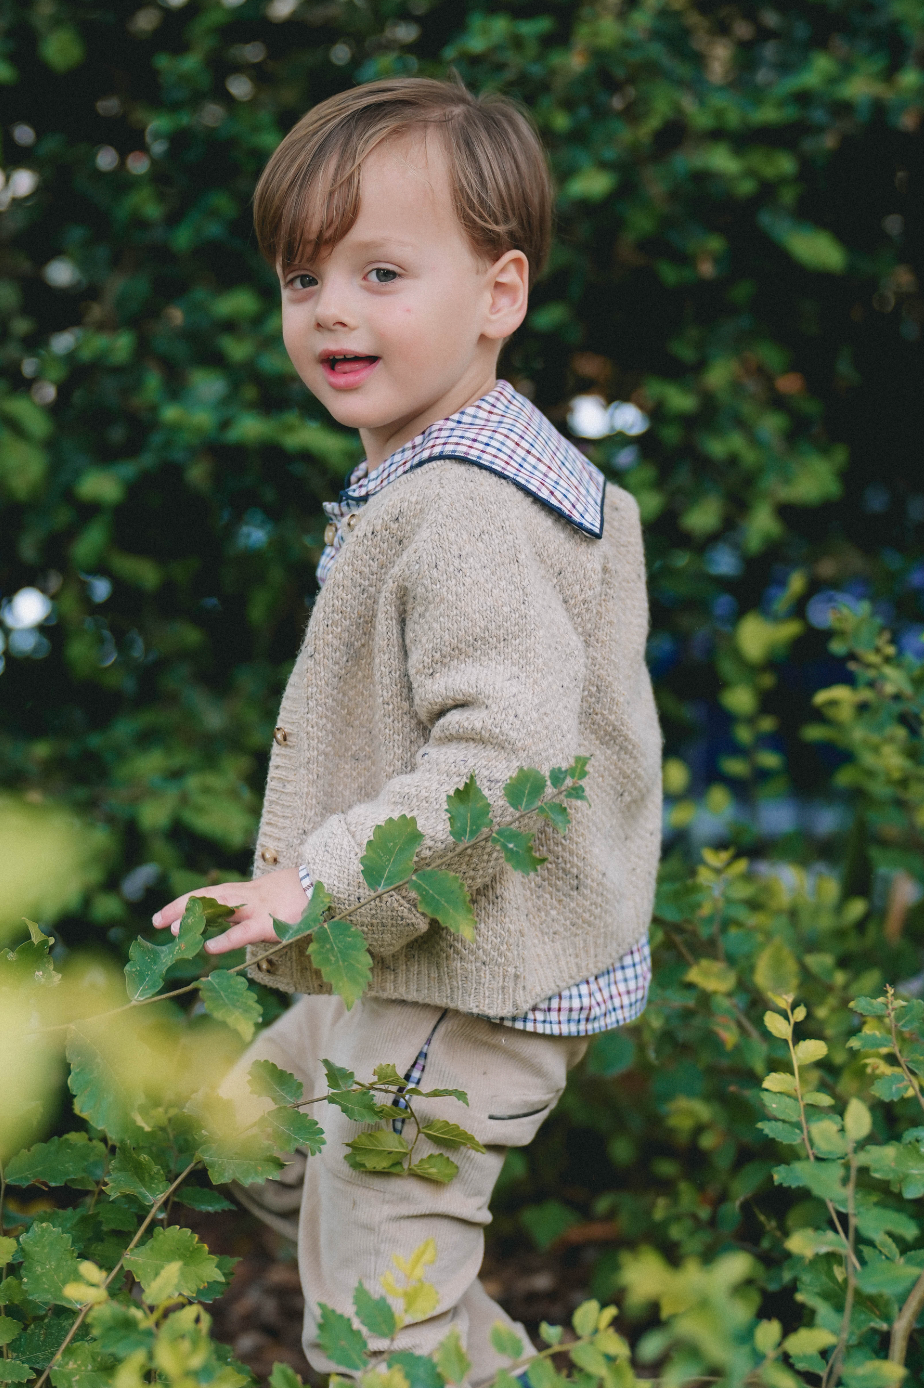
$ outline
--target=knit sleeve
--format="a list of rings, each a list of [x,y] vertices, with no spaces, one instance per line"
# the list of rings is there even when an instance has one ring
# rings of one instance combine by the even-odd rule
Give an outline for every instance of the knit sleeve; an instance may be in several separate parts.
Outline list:
[[[365,716],[388,719],[387,692],[397,684],[410,689],[415,714],[429,734],[412,770],[389,780],[375,798],[329,818],[301,846],[299,859],[332,895],[335,907],[343,911],[370,893],[360,871],[360,858],[375,826],[394,815],[413,815],[424,838],[420,856],[425,860],[451,849],[445,799],[473,773],[498,814],[509,811],[501,795],[504,782],[522,766],[567,765],[581,750],[579,720],[586,650],[555,579],[537,551],[536,537],[545,531],[517,506],[514,517],[497,505],[484,507],[478,486],[461,487],[429,510],[400,561],[394,605],[404,615],[396,636],[379,657],[379,664],[404,663],[404,676],[396,681],[393,671],[377,683],[384,698]],[[402,891],[380,899],[354,917],[374,954],[388,955],[430,928],[431,922],[417,911],[411,894]],[[452,863],[473,896],[507,867],[498,851],[486,843]],[[576,544],[597,543],[575,534]]]

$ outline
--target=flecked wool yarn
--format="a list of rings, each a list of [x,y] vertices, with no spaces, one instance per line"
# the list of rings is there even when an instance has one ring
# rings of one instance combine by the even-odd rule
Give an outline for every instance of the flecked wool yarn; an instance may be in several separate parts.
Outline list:
[[[591,755],[587,804],[574,804],[572,827],[564,838],[542,821],[534,844],[545,865],[527,877],[513,871],[490,844],[463,853],[449,866],[465,878],[478,924],[474,942],[465,941],[419,913],[405,890],[382,898],[351,918],[363,930],[374,962],[369,994],[496,1016],[514,1016],[566,986],[602,971],[643,937],[649,924],[660,845],[660,733],[644,655],[648,624],[643,551],[636,502],[620,488],[608,486],[603,538],[590,538],[509,482],[465,462],[434,461],[394,481],[365,505],[318,598],[283,698],[256,850],[255,874],[305,863],[342,912],[369,895],[359,861],[374,827],[391,816],[413,815],[424,837],[422,860],[452,850],[445,799],[473,773],[501,819],[510,814],[501,787],[519,767],[567,766],[577,754]],[[255,979],[289,991],[328,992],[301,941],[251,969]]]

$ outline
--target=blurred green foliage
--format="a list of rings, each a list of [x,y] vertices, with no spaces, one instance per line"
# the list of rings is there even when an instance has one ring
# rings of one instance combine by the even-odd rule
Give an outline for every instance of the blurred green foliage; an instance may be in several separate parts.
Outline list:
[[[276,285],[254,248],[248,200],[268,152],[305,108],[347,84],[397,72],[458,73],[474,88],[496,87],[524,101],[538,122],[560,188],[556,252],[502,370],[563,428],[575,393],[634,401],[651,416],[650,432],[590,444],[592,457],[638,499],[646,522],[653,626],[649,652],[667,737],[668,851],[659,905],[657,993],[639,1029],[604,1037],[533,1153],[511,1159],[497,1203],[499,1236],[553,1244],[594,1265],[595,1289],[608,1295],[618,1283],[617,1252],[574,1232],[608,1219],[622,1242],[646,1239],[673,1260],[760,1249],[768,1309],[796,1329],[785,1238],[818,1214],[810,1202],[781,1206],[767,1175],[777,1148],[754,1133],[760,1018],[741,1021],[761,990],[750,981],[758,952],[778,937],[798,963],[801,989],[835,1059],[841,1098],[864,1079],[846,1052],[850,997],[922,971],[920,687],[913,681],[924,623],[924,483],[920,467],[924,236],[924,5],[918,0],[805,0],[789,5],[672,0],[512,1],[503,12],[442,0],[256,0],[129,5],[5,0],[0,15],[0,576],[6,667],[0,676],[3,815],[79,815],[94,844],[66,889],[41,905],[65,949],[93,940],[123,954],[155,902],[205,880],[246,873],[277,699],[313,599],[322,510],[358,453],[355,440],[325,417],[295,377],[280,344]],[[734,842],[757,866],[724,889],[711,968],[692,976],[709,921],[688,881],[691,856],[713,841]],[[831,608],[840,600],[872,625],[827,651]],[[49,600],[40,625],[21,625],[14,598],[26,588]],[[823,720],[802,733],[816,691],[842,689],[821,698]]]

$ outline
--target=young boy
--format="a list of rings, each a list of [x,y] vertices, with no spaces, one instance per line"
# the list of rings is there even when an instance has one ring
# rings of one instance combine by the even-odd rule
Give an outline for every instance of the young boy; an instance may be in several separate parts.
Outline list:
[[[428,1086],[467,1090],[469,1109],[451,1099],[421,1103],[421,1112],[457,1121],[485,1144],[488,1153],[454,1152],[461,1172],[448,1186],[350,1169],[342,1144],[359,1130],[336,1109],[325,1112],[326,1147],[304,1165],[298,1252],[306,1303],[304,1353],[320,1372],[334,1369],[315,1339],[318,1301],[348,1314],[358,1279],[374,1292],[392,1257],[434,1238],[438,1256],[428,1275],[440,1293],[436,1312],[399,1332],[397,1348],[427,1354],[456,1325],[472,1361],[470,1384],[486,1382],[502,1363],[488,1342],[492,1322],[512,1323],[477,1282],[491,1193],[508,1147],[526,1145],[554,1106],[590,1034],[632,1020],[644,1007],[650,973],[647,934],[660,838],[660,739],[644,655],[647,620],[642,544],[635,502],[600,473],[496,372],[499,350],[526,316],[529,283],[543,268],[550,237],[551,191],[543,153],[531,126],[513,105],[495,97],[477,100],[458,84],[394,78],[341,93],[312,110],[277,148],[256,189],[255,216],[261,248],[280,275],[285,346],[302,380],[337,420],[358,429],[367,454],[329,515],[319,575],[323,585],[286,691],[275,736],[252,883],[207,888],[208,895],[241,907],[231,927],[208,947],[215,953],[275,940],[270,917],[297,921],[314,880],[322,881],[340,911],[368,896],[358,862],[374,827],[392,815],[414,815],[431,856],[450,847],[445,798],[472,774],[497,807],[504,782],[522,765],[547,769],[590,754],[587,806],[577,806],[566,838],[540,829],[536,845],[549,861],[528,878],[514,873],[490,846],[458,859],[479,923],[471,944],[420,915],[410,894],[386,895],[357,916],[375,964],[369,993],[348,1013],[297,946],[257,967],[261,981],[305,995],[252,1047],[242,1066],[263,1055],[301,1077],[308,1095],[324,1093],[323,1056],[366,1077],[384,1060]],[[176,927],[186,896],[156,914],[154,925]],[[285,1180],[265,1200],[285,1206]]]

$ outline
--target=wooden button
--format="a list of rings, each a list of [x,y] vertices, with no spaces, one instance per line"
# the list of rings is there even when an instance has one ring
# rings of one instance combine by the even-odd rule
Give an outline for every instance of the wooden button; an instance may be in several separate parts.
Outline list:
[[[337,535],[337,526],[332,520],[325,528],[323,537],[325,545],[329,546],[333,545]]]
[[[286,729],[278,725],[274,730],[273,735],[274,742],[278,745],[283,746],[288,743],[288,735]]]
[[[276,852],[269,848],[263,848],[260,855],[263,862],[272,867],[278,863],[278,856]]]
[[[359,520],[359,514],[355,512],[349,515],[346,521],[346,526],[349,531],[352,531],[355,527]]]

